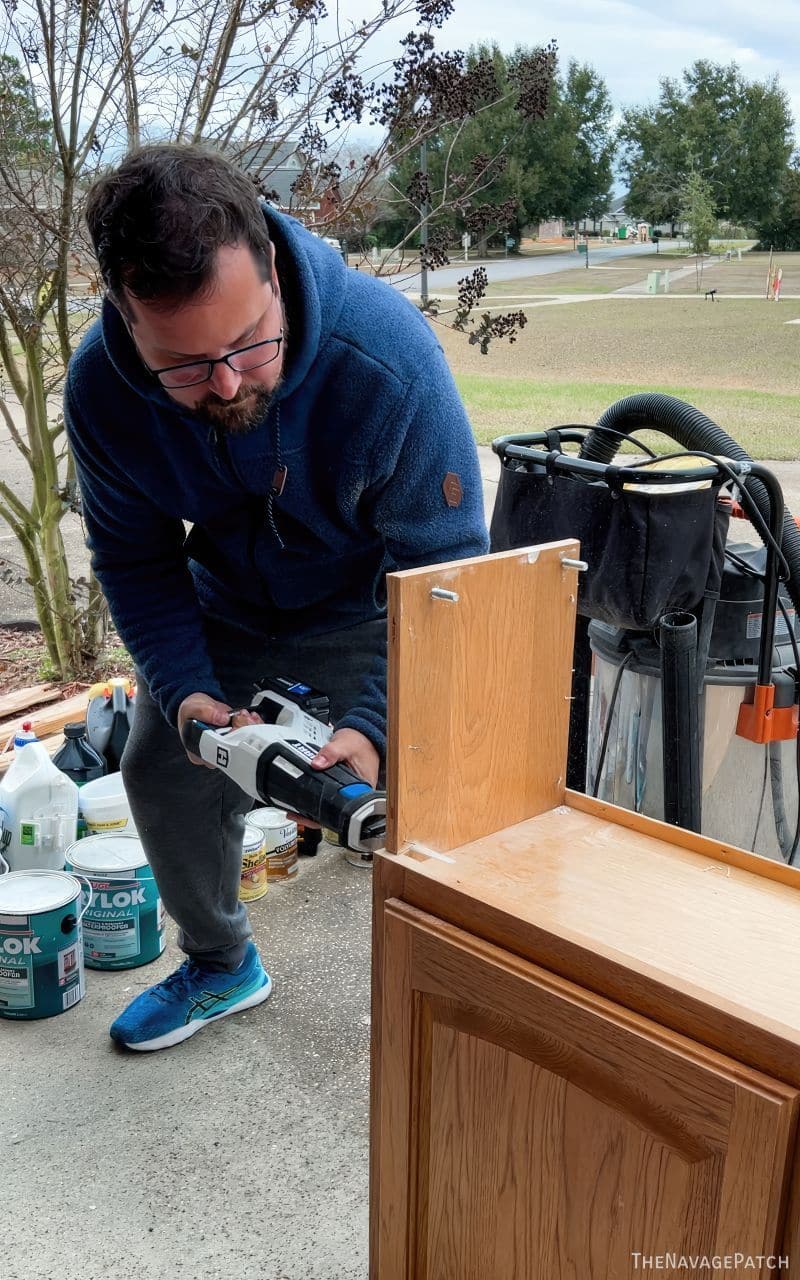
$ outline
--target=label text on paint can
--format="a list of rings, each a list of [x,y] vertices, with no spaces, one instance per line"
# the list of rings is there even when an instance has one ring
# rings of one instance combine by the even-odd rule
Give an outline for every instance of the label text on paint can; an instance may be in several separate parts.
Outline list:
[[[267,857],[268,877],[273,878],[285,878],[297,873],[298,865],[297,856],[297,834],[296,823],[287,823],[278,833],[274,829],[266,831],[267,841]],[[277,833],[278,839],[273,847],[269,847]]]
[[[270,880],[294,876],[298,869],[298,858],[297,847],[298,831],[296,821],[288,819],[285,811],[271,807],[263,807],[251,811],[248,815],[248,825],[257,826],[263,832],[266,848],[268,875]]]
[[[122,961],[138,956],[141,946],[139,907],[145,904],[145,886],[136,882],[130,882],[124,889],[120,889],[111,882],[98,879],[92,876],[94,899],[84,918],[83,925],[87,959],[95,961]]]
[[[246,823],[243,843],[242,866],[239,897],[241,901],[256,901],[265,895],[268,887],[265,839],[263,831],[252,824]]]
[[[8,924],[0,925],[0,1011],[11,1014],[35,1009],[37,1004],[36,957],[42,957],[42,939],[32,932],[30,921],[21,916],[14,922],[18,929],[12,933]],[[55,951],[55,980],[61,1000],[61,1008],[65,1011],[78,1003],[84,994],[83,973],[78,952],[80,942],[74,942]]]
[[[28,937],[10,938],[8,937],[0,941],[0,949],[6,955],[11,956],[37,954],[41,954],[40,943],[40,939],[36,937],[26,938]]]

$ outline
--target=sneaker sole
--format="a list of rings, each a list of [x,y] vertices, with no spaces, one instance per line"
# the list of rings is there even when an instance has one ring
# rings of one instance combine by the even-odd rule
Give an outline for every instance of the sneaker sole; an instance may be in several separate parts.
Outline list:
[[[149,1052],[171,1047],[184,1041],[209,1024],[220,1019],[256,1006],[267,1000],[272,992],[272,980],[267,976],[266,983],[251,994],[223,1011],[210,1017],[197,1019],[162,1036],[146,1041],[134,1043],[121,1040],[115,1042],[130,1050]]]

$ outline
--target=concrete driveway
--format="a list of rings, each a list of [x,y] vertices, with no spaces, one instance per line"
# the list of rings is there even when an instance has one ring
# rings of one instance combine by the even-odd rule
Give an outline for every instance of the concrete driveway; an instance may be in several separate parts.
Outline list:
[[[271,885],[267,897],[250,907],[255,936],[276,986],[270,1001],[254,1010],[213,1024],[173,1050],[138,1055],[115,1049],[107,1034],[108,1024],[132,997],[181,963],[174,941],[158,962],[118,973],[87,971],[86,998],[68,1013],[41,1022],[0,1021],[0,1072],[3,1081],[4,1245],[3,1275],[8,1280],[282,1280],[367,1280],[367,1223],[370,912],[371,873],[345,864],[339,851],[324,845],[316,859],[303,859],[295,883]]]

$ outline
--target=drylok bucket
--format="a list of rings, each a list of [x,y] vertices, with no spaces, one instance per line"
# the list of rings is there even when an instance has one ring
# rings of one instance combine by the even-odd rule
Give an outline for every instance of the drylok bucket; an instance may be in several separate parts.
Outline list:
[[[91,891],[74,877],[62,871],[29,870],[12,872],[0,877],[0,1017],[21,1019],[37,1019],[53,1016],[71,1008],[81,1000],[85,992],[82,941],[82,892],[90,899]]]
[[[254,901],[264,896],[268,890],[266,847],[264,832],[257,825],[246,822],[244,830],[242,857],[242,867],[239,896],[241,901]]]
[[[285,811],[270,807],[257,808],[246,815],[247,823],[260,828],[265,836],[267,873],[269,879],[283,879],[296,875],[298,868],[298,836],[297,825],[293,820],[289,820]]]
[[[99,834],[106,832],[123,833],[135,836],[136,833],[122,779],[121,773],[117,772],[96,779],[83,785],[79,792],[79,801],[80,809],[90,833]]]
[[[86,912],[83,927],[84,956],[87,967],[110,970],[133,968],[153,961],[163,952],[165,915],[154,878],[140,842],[136,836],[112,834],[89,836],[72,844],[66,852],[67,868],[87,878],[93,890],[93,900]]]

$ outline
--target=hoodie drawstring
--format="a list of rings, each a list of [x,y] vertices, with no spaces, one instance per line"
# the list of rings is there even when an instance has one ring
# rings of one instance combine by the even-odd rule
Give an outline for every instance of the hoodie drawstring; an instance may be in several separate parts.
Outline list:
[[[282,495],[289,469],[281,461],[280,415],[280,402],[275,407],[274,415],[276,459],[276,467],[267,497],[266,510],[268,523],[281,550],[285,550],[285,545],[277,528],[274,515],[274,498]]]

